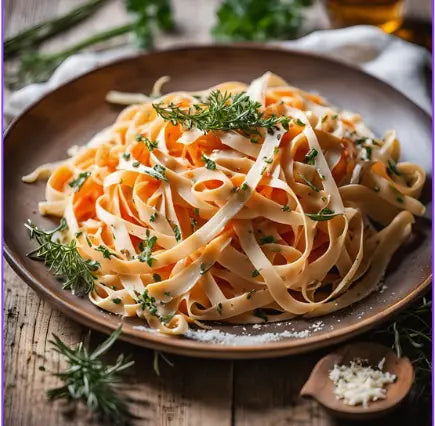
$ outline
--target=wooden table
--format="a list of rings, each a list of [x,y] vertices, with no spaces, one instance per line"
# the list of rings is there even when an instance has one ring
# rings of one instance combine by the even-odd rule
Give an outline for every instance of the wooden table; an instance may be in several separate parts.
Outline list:
[[[125,391],[130,399],[132,412],[141,418],[135,424],[155,425],[212,426],[240,425],[259,426],[267,425],[316,426],[346,425],[350,422],[336,420],[330,417],[314,402],[301,399],[297,394],[315,363],[325,351],[271,360],[234,361],[222,361],[195,359],[176,356],[169,357],[176,365],[172,368],[160,362],[160,378],[153,371],[153,351],[117,341],[112,352],[113,356],[122,352],[133,356],[136,365],[127,372],[125,378],[128,387]],[[82,408],[73,419],[61,402],[48,402],[45,395],[47,390],[58,385],[58,380],[48,372],[57,372],[64,362],[50,347],[48,340],[53,332],[71,345],[84,339],[87,345],[94,346],[104,338],[101,334],[91,331],[65,317],[38,296],[5,264],[5,425],[41,426],[84,425],[95,424],[95,420]],[[211,42],[209,32],[219,0],[175,0],[176,33],[157,37],[157,48],[194,42],[204,43]],[[5,35],[10,35],[29,25],[64,12],[78,4],[79,0],[5,0]],[[113,0],[98,11],[92,18],[41,46],[44,51],[53,51],[110,25],[120,24],[128,20],[121,0]],[[399,411],[372,425],[430,424],[430,412],[422,413],[418,405],[406,404]],[[430,9],[430,0],[413,1],[413,10],[423,14]],[[325,20],[319,5],[312,14],[317,26],[325,26]]]

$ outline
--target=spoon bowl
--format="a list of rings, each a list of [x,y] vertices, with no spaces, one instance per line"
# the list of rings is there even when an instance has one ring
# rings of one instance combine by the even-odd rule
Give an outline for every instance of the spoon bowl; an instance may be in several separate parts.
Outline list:
[[[300,391],[301,396],[314,398],[334,416],[356,420],[366,420],[384,415],[399,405],[410,391],[414,378],[414,369],[409,359],[405,357],[398,358],[391,348],[376,343],[366,342],[359,342],[347,345],[319,360],[315,366],[309,378]],[[345,404],[342,399],[338,399],[334,393],[335,386],[328,373],[333,369],[335,364],[339,365],[343,364],[348,365],[352,361],[359,359],[367,360],[370,365],[377,366],[384,357],[385,359],[382,371],[391,373],[396,375],[396,381],[388,385],[385,399],[369,402],[367,408],[360,405],[353,406]]]

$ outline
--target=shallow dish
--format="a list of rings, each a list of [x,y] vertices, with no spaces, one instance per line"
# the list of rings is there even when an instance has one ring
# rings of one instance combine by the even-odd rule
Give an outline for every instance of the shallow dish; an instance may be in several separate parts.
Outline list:
[[[304,89],[318,92],[334,105],[359,112],[371,128],[379,135],[392,128],[396,129],[402,146],[402,159],[420,164],[429,176],[422,199],[430,211],[431,183],[431,119],[426,113],[401,94],[386,84],[352,67],[318,56],[274,48],[256,47],[217,46],[185,48],[147,54],[120,60],[79,77],[54,90],[29,108],[11,124],[5,136],[4,149],[5,254],[8,261],[19,275],[35,290],[68,316],[92,328],[108,333],[119,325],[120,318],[102,311],[85,298],[79,298],[64,290],[59,282],[51,276],[42,263],[33,261],[25,256],[34,246],[27,236],[23,223],[29,218],[38,225],[49,227],[53,224],[50,219],[41,217],[37,211],[37,202],[43,198],[45,182],[28,185],[21,182],[21,177],[43,163],[63,159],[67,148],[72,145],[86,143],[94,133],[112,123],[121,109],[106,103],[104,99],[108,90],[116,90],[148,93],[157,77],[169,74],[172,80],[165,86],[165,91],[202,89],[222,81],[237,80],[248,82],[268,70],[277,73],[291,84]],[[262,358],[304,352],[344,340],[375,326],[412,301],[429,286],[431,278],[431,220],[429,211],[425,218],[417,218],[412,239],[395,254],[388,268],[382,288],[361,302],[329,316],[307,320],[303,319],[260,325],[248,326],[213,324],[213,330],[204,332],[190,332],[188,337],[170,337],[147,330],[138,319],[124,319],[122,339],[139,345],[185,355],[216,358]]]

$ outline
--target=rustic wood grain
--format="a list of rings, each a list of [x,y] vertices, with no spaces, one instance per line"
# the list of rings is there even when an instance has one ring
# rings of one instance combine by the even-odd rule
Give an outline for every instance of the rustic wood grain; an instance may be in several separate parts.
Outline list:
[[[124,393],[128,396],[133,413],[139,418],[134,424],[180,426],[226,425],[255,426],[271,425],[282,426],[331,426],[349,424],[344,421],[333,420],[313,401],[302,400],[297,394],[316,362],[323,352],[274,360],[228,361],[201,360],[174,356],[169,357],[176,365],[172,368],[160,361],[161,376],[157,378],[152,368],[153,352],[118,341],[112,350],[112,357],[121,352],[131,354],[136,365],[126,372]],[[52,333],[56,333],[70,345],[85,339],[87,345],[94,346],[105,337],[100,334],[89,330],[63,316],[40,298],[5,264],[4,268],[5,314],[5,425],[41,426],[86,425],[95,424],[96,420],[83,408],[73,417],[62,403],[47,402],[45,391],[60,384],[49,372],[58,372],[64,363],[50,347],[48,340]],[[190,43],[206,43],[211,41],[209,32],[219,0],[175,0],[174,4],[177,29],[173,34],[157,36],[157,48]],[[5,0],[5,35],[12,35],[27,26],[71,9],[84,1],[72,0]],[[110,0],[92,18],[40,46],[45,51],[53,51],[107,27],[124,23],[128,19],[121,0]],[[408,405],[382,421],[383,426],[402,424],[400,420],[418,418]],[[427,0],[419,0],[415,10],[427,10]]]

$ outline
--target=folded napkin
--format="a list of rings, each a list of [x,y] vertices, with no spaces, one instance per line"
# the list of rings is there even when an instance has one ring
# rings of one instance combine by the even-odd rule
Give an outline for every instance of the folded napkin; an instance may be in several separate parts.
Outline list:
[[[431,103],[430,90],[427,83],[430,79],[431,55],[425,49],[385,33],[376,27],[368,26],[357,26],[344,29],[317,31],[297,40],[273,43],[273,44],[294,49],[314,52],[359,66],[369,73],[374,75],[395,87],[428,112],[431,113]],[[77,76],[113,60],[132,55],[134,51],[130,48],[117,49],[103,52],[77,54],[70,57],[60,65],[49,80],[45,83],[29,85],[11,94],[5,105],[5,115],[9,118],[16,116],[32,103],[54,88]]]

